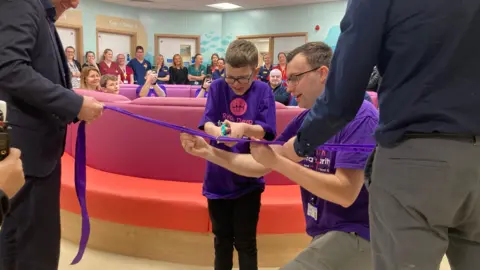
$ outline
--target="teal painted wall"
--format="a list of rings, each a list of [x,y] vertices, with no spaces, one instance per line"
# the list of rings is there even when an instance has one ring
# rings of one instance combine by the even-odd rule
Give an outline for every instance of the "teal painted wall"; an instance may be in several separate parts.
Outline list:
[[[82,0],[79,9],[82,10],[84,51],[96,51],[96,16],[99,15],[113,16],[122,18],[138,20],[143,24],[147,35],[148,43],[146,50],[146,59],[152,62],[154,51],[154,34],[172,34],[201,35],[201,43],[207,43],[209,44],[201,47],[202,53],[209,55],[217,51],[218,48],[222,48],[225,46],[221,46],[222,14],[215,12],[201,12],[173,11],[152,10],[129,7],[103,2],[96,0]]]
[[[324,41],[334,48],[340,33],[339,24],[345,12],[346,1],[341,1],[289,7],[220,13],[218,12],[172,11],[152,10],[128,7],[94,0],[82,0],[79,9],[82,9],[84,40],[84,50],[96,50],[96,15],[104,15],[139,20],[144,26],[148,37],[147,59],[151,60],[154,50],[154,34],[176,34],[201,35],[201,52],[207,56],[215,52],[223,55],[227,45],[239,35],[250,35],[295,32],[308,32],[308,41]],[[315,25],[320,25],[320,31],[314,31]]]
[[[308,32],[308,41],[323,41],[334,47],[338,39],[340,32],[339,24],[345,13],[346,5],[346,1],[338,1],[336,2],[328,2],[324,3],[289,7],[235,12],[226,13],[223,18],[223,35],[225,40],[231,40],[240,35],[252,35],[295,32]],[[320,25],[320,31],[315,31],[315,25]]]

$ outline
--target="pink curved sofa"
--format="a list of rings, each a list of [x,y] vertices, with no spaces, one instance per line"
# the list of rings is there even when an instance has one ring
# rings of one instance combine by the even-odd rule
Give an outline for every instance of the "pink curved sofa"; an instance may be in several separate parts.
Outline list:
[[[186,182],[202,182],[206,163],[202,160],[189,155],[185,154],[180,144],[178,131],[171,130],[132,118],[106,109],[100,119],[88,125],[87,132],[87,165],[93,168],[113,173],[130,176],[154,179],[165,179]],[[107,94],[85,90],[75,90],[80,94],[92,96],[108,104],[113,105],[131,112],[144,116],[191,128],[196,129],[204,110],[206,99],[188,98],[158,98],[146,97],[129,101],[124,96]],[[276,103],[277,115],[277,129],[280,133],[292,118],[302,110],[297,108],[289,108],[280,103]],[[66,152],[74,156],[77,125],[72,125],[69,129],[66,147]],[[267,183],[273,185],[291,184],[291,181],[282,176],[272,173],[266,177]],[[131,166],[132,160],[136,161],[137,165]],[[124,153],[139,153],[133,155]],[[185,171],[185,164],[189,164]]]

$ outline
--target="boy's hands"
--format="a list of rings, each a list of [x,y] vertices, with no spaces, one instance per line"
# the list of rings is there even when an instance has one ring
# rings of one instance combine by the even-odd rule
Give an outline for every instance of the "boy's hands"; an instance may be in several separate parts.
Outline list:
[[[234,138],[241,138],[245,136],[245,134],[247,127],[245,123],[241,123],[233,122],[227,120],[223,121],[227,128],[227,134],[226,136]],[[224,144],[230,147],[232,147],[237,143],[235,142],[224,142]]]

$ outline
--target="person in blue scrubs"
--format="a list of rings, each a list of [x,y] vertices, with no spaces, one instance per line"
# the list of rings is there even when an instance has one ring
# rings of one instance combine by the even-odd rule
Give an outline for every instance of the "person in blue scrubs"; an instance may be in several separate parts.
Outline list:
[[[144,59],[144,48],[141,46],[137,46],[136,49],[136,58],[135,58],[130,61],[129,61],[127,65],[132,68],[134,72],[134,76],[135,84],[142,85],[145,83],[145,79],[147,71],[152,69],[152,66],[150,62]]]
[[[273,67],[272,63],[271,62],[271,58],[270,54],[265,54],[263,57],[264,65],[260,67],[257,77],[257,79],[262,81],[264,82],[268,82],[270,73],[272,71]]]
[[[375,270],[393,270],[406,269],[437,270],[445,253],[452,269],[459,270],[479,269],[480,259],[480,117],[480,0],[453,1],[449,0],[391,0],[387,1],[369,0],[350,1],[341,24],[341,30],[324,93],[318,97],[316,103],[309,112],[296,136],[281,148],[293,160],[301,160],[313,153],[354,118],[364,99],[365,89],[375,64],[382,79],[378,92],[380,119],[375,135],[377,146],[374,156],[371,175],[365,175],[369,183],[371,243]],[[304,78],[287,71],[288,80],[295,80],[300,88]]]
[[[212,83],[212,76],[208,74],[209,75],[206,75],[202,83],[202,86],[198,89],[196,90],[195,95],[196,98],[207,98],[211,83]]]
[[[140,86],[138,86],[136,90],[137,96],[138,97],[166,97],[167,93],[166,89],[164,85],[157,84],[157,74],[155,70],[149,70],[146,75],[144,85]]]
[[[170,78],[169,69],[165,64],[164,60],[164,56],[160,54],[156,58],[156,64],[157,80],[157,84],[166,84],[169,82]]]
[[[224,79],[225,75],[225,62],[224,58],[221,58],[217,60],[217,68],[213,73],[212,78],[213,76],[213,80],[220,79]]]

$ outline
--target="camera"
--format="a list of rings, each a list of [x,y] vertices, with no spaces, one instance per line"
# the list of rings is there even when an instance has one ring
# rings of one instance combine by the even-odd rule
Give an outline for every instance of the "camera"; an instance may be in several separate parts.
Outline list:
[[[0,101],[0,161],[4,159],[8,156],[10,147],[10,142],[8,130],[9,129],[7,119],[7,103],[4,101]]]

